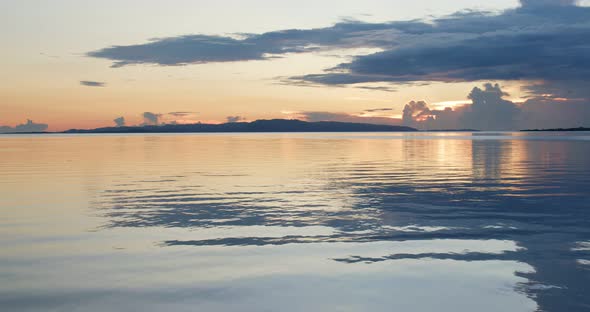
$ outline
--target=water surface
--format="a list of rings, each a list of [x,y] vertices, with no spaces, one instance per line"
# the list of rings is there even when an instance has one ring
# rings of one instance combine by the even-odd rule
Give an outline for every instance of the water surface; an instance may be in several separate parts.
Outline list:
[[[0,135],[0,305],[10,311],[535,311],[590,311],[590,140],[590,133],[373,133],[73,135]]]

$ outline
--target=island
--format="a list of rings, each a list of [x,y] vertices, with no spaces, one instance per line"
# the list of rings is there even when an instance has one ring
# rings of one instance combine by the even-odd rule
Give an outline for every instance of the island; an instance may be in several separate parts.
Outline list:
[[[383,125],[359,123],[337,122],[330,121],[310,122],[293,119],[273,119],[271,120],[258,120],[251,122],[235,122],[219,124],[207,124],[203,123],[189,124],[171,124],[155,125],[133,126],[107,127],[92,129],[70,129],[62,133],[201,133],[232,132],[383,132],[418,131],[417,129],[405,126]]]

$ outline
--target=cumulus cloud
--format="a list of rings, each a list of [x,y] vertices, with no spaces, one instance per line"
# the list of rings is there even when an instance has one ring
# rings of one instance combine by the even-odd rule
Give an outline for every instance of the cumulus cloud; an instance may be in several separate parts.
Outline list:
[[[157,114],[150,112],[144,112],[143,115],[144,122],[143,125],[157,125],[160,123],[159,119],[160,119],[162,115],[161,114]]]
[[[498,84],[485,83],[482,88],[475,86],[467,97],[472,103],[454,108],[447,107],[441,110],[430,109],[428,105],[425,101],[412,101],[405,105],[403,112],[403,124],[409,126],[424,129],[466,129],[489,130],[519,130],[523,125],[522,109],[516,104],[503,98],[509,94],[502,91]]]
[[[121,117],[116,118],[113,120],[116,126],[118,127],[122,127],[126,126],[126,122],[124,117],[121,116]]]
[[[521,110],[517,105],[510,101],[502,99],[509,94],[503,92],[498,84],[486,83],[483,88],[475,87],[468,96],[468,99],[472,100],[472,104],[466,107],[461,120],[463,127],[472,129],[491,130],[513,130],[518,128],[520,119]]]
[[[587,126],[590,119],[590,104],[584,99],[571,99],[556,97],[550,94],[543,96],[529,98],[523,103],[515,103],[506,99],[507,93],[503,92],[498,84],[485,83],[482,87],[474,87],[467,98],[471,100],[470,104],[461,105],[453,108],[447,107],[441,110],[431,109],[425,101],[412,101],[405,105],[403,112],[403,125],[423,129],[465,129],[488,130],[515,130],[537,128],[563,128],[583,126]]]
[[[37,123],[36,123],[31,120],[27,120],[27,122],[22,124],[19,124],[14,127],[6,126],[0,126],[0,133],[9,133],[30,132],[42,132],[47,130],[48,126],[47,124]]]
[[[458,107],[454,109],[447,107],[441,110],[431,109],[425,101],[412,101],[404,106],[402,118],[403,125],[421,129],[431,130],[438,129],[466,129],[459,121],[460,117],[463,115],[464,107]]]
[[[244,121],[245,119],[244,117],[238,116],[228,116],[227,115],[226,120],[229,123],[233,123],[241,121]]]
[[[106,84],[104,82],[92,81],[80,81],[80,85],[84,86],[93,87],[104,87]]]
[[[431,117],[431,111],[428,107],[427,103],[424,101],[412,101],[405,105],[403,112],[402,119],[404,125],[410,126],[414,126],[421,121]]]

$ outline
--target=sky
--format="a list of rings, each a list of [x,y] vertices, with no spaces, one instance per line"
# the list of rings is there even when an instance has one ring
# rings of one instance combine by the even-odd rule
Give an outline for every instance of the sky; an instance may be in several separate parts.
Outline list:
[[[587,82],[590,77],[590,1],[556,0],[441,1],[433,0],[398,1],[394,0],[320,0],[285,1],[253,0],[145,1],[3,0],[0,4],[0,82],[0,132],[27,131],[59,131],[75,128],[174,123],[220,123],[276,118],[294,118],[311,121],[328,120],[403,125],[424,129],[463,129],[498,130],[590,126],[590,93]]]

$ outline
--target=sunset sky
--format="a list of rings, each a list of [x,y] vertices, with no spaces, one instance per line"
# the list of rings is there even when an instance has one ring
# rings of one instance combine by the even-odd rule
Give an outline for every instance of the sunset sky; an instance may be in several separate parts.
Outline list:
[[[47,123],[49,131],[114,126],[116,117],[120,125],[241,121],[275,118],[297,118],[311,121],[330,120],[409,125],[423,129],[475,128],[485,130],[590,126],[590,1],[544,0],[451,1],[429,0],[400,1],[394,0],[314,0],[286,1],[252,0],[147,1],[3,0],[0,4],[0,81],[0,132],[37,129]]]

